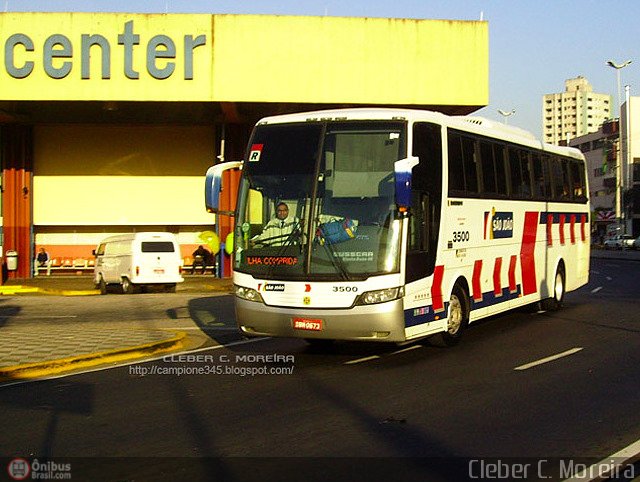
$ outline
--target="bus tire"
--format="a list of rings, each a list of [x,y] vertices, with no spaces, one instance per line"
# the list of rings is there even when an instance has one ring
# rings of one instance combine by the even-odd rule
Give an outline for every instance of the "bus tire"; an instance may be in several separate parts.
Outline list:
[[[449,310],[447,326],[447,330],[439,333],[433,336],[429,339],[430,343],[436,346],[447,347],[456,345],[460,340],[463,332],[468,324],[469,318],[470,305],[468,296],[464,289],[457,283],[452,291],[449,303]]]
[[[563,303],[564,297],[566,290],[565,282],[566,278],[564,268],[562,264],[560,264],[557,269],[555,275],[552,296],[542,301],[542,308],[545,310],[557,310],[561,308]]]

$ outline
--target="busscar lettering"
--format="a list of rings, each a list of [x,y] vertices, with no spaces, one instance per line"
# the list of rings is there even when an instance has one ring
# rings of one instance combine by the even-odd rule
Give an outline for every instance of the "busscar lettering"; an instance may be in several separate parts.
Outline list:
[[[31,37],[24,33],[16,33],[9,36],[4,43],[4,64],[7,74],[15,79],[23,79],[29,77],[36,67],[36,60],[40,57],[42,61],[42,68],[47,76],[53,79],[62,79],[71,74],[74,66],[74,44],[70,38],[60,33],[55,33],[46,38],[41,49],[37,49]],[[151,78],[162,80],[171,77],[176,69],[178,54],[175,41],[167,35],[153,35],[146,42],[146,71]],[[91,59],[100,62],[100,79],[111,79],[111,44],[105,36],[97,34],[80,34],[80,79],[91,80]],[[141,43],[141,36],[134,31],[134,20],[125,22],[122,32],[117,35],[117,43],[123,50],[124,55],[123,72],[126,79],[135,80],[140,79],[140,73],[134,69],[136,55],[140,55],[138,47]],[[183,80],[194,80],[194,51],[199,47],[206,45],[206,35],[184,35],[183,40]],[[17,58],[24,59],[20,64]]]

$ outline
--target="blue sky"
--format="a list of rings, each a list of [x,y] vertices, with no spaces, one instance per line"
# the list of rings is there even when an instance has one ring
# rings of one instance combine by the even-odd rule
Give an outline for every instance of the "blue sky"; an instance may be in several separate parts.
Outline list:
[[[214,13],[352,16],[468,20],[484,19],[489,22],[490,89],[488,105],[476,114],[503,121],[497,109],[517,111],[508,121],[541,136],[542,94],[564,91],[564,80],[581,75],[588,79],[596,92],[611,94],[616,102],[617,86],[615,70],[604,64],[611,59],[618,63],[631,59],[633,63],[621,71],[623,91],[625,83],[631,86],[631,95],[640,95],[640,2],[633,0],[605,1],[581,0],[351,0],[136,0],[0,0],[1,11],[66,11],[164,13]]]

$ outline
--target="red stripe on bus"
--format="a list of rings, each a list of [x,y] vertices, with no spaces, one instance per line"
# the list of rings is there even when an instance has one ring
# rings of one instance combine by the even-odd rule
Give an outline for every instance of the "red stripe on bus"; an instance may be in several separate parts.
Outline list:
[[[501,276],[502,258],[500,257],[495,259],[494,270],[493,274],[494,290],[494,295],[499,297],[502,293],[501,280]]]
[[[547,221],[546,225],[547,231],[547,245],[551,247],[553,243],[552,238],[553,215],[547,215]]]
[[[538,222],[538,212],[525,212],[525,217],[520,255],[522,276],[522,287],[524,295],[535,293],[537,289],[535,259],[534,253]]]
[[[476,301],[482,301],[483,297],[480,279],[482,267],[482,260],[476,260],[474,264],[474,268],[472,281],[473,299]]]
[[[442,291],[442,285],[444,270],[444,265],[435,266],[433,278],[433,283],[431,288],[432,302],[432,306],[435,313],[439,312],[444,311],[444,307]]]
[[[580,221],[581,237],[581,241],[584,242],[585,242],[586,238],[585,232],[586,216],[587,215],[582,214],[581,217]]]
[[[576,216],[572,214],[571,216],[570,214],[570,241],[572,245],[575,244],[576,240],[575,235],[575,230]]]
[[[510,259],[509,270],[508,275],[509,283],[509,287],[510,293],[515,293],[517,289],[515,273],[517,257],[516,255],[512,255]]]
[[[565,236],[564,231],[565,219],[565,215],[560,213],[559,218],[559,226],[560,240],[560,244],[563,245],[565,244]]]

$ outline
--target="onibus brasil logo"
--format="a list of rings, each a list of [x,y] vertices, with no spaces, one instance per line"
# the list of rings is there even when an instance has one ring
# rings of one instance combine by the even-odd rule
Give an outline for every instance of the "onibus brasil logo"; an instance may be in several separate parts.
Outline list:
[[[20,457],[16,457],[10,461],[7,467],[7,472],[11,479],[19,481],[26,480],[30,475],[34,479],[53,480],[51,479],[62,480],[67,480],[71,479],[71,463],[59,463],[52,461],[40,462],[35,458],[32,462]]]

